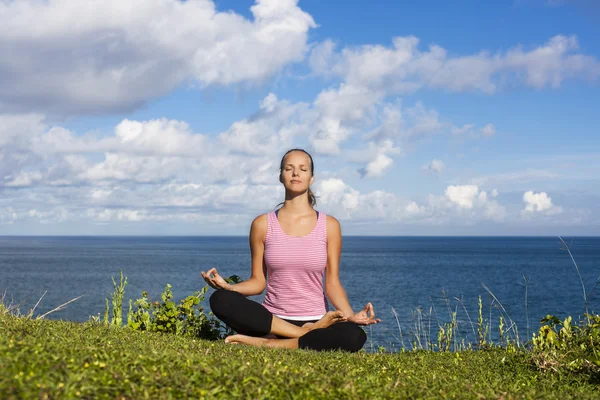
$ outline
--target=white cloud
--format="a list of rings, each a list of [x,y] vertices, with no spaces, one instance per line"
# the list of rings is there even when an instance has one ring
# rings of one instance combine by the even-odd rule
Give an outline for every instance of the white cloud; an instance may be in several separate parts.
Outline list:
[[[406,212],[410,215],[418,215],[422,214],[426,212],[426,208],[423,206],[416,203],[415,201],[411,201],[405,208]]]
[[[523,196],[523,202],[525,203],[525,207],[522,211],[522,215],[537,213],[550,214],[548,215],[555,214],[562,212],[562,208],[553,204],[551,199],[546,192],[542,192],[536,193],[532,191],[526,191]]]
[[[499,87],[514,86],[514,82],[537,88],[549,87],[558,88],[564,79],[581,78],[597,79],[600,75],[600,62],[594,57],[580,53],[576,37],[557,35],[542,45],[530,50],[524,50],[521,45],[495,54],[485,51],[472,55],[452,57],[448,55],[446,50],[436,45],[430,45],[428,50],[423,52],[418,49],[419,40],[413,36],[394,38],[392,47],[377,45],[370,45],[343,48],[338,54],[333,51],[331,41],[313,49],[314,56],[312,65],[316,72],[326,75],[336,74],[348,84],[361,87],[367,87],[376,92],[384,92],[387,96],[396,94],[409,93],[424,87],[449,89],[456,92],[475,91],[494,94]]]
[[[403,107],[400,101],[392,103],[384,103],[377,114],[377,126],[365,136],[370,139],[381,140],[390,139],[406,141],[415,140],[445,131],[450,125],[441,122],[438,112],[431,108],[427,108],[422,102],[418,102],[412,107]]]
[[[401,153],[400,148],[396,147],[391,139],[386,139],[378,142],[369,141],[367,148],[361,149],[355,149],[347,151],[349,161],[364,163],[367,165],[357,170],[361,177],[366,178],[380,177],[393,165],[393,159],[388,155],[397,155]]]
[[[206,152],[206,141],[204,136],[192,133],[187,123],[178,121],[164,119],[143,122],[124,120],[116,127],[115,132],[116,139],[120,141],[120,150],[140,154],[191,156],[197,156]]]
[[[192,82],[200,86],[261,82],[279,71],[288,64],[302,60],[305,55],[308,30],[315,26],[312,17],[297,7],[297,0],[258,0],[251,10],[254,19],[250,20],[232,12],[218,12],[212,0],[126,0],[52,0],[45,2],[34,0],[0,2],[0,81],[2,85],[0,108],[18,111],[34,110],[64,114],[94,114],[132,109],[155,97],[165,94],[184,82]]]
[[[369,177],[378,177],[382,176],[385,171],[392,165],[393,161],[391,158],[384,154],[379,154],[374,160],[367,164],[364,170],[364,176]]]
[[[227,130],[218,136],[219,142],[232,151],[238,153],[249,155],[276,155],[283,149],[291,146],[296,136],[301,135],[308,136],[311,132],[311,127],[314,126],[316,117],[308,104],[302,103],[291,104],[287,101],[278,99],[276,95],[270,92],[261,103],[259,111],[249,118],[234,122]]]
[[[357,87],[350,85],[342,84],[336,89],[327,89],[321,92],[314,101],[313,107],[317,117],[313,122],[313,131],[309,138],[312,146],[317,153],[331,155],[340,154],[340,144],[349,138],[369,117],[375,113],[375,106],[381,98],[381,94],[361,87]]]
[[[442,160],[434,159],[429,164],[422,167],[422,169],[439,174],[441,174],[445,168],[445,164]]]
[[[366,221],[384,223],[404,222],[422,225],[466,225],[486,220],[501,221],[505,219],[507,215],[506,209],[496,201],[489,198],[485,192],[476,187],[448,187],[444,196],[429,195],[424,203],[420,205],[417,201],[405,199],[389,192],[378,190],[362,193],[338,178],[331,178],[318,182],[315,186],[315,193],[320,196],[319,200],[320,208],[331,212],[339,218],[356,222]]]
[[[497,191],[493,191],[490,198],[487,192],[482,190],[477,185],[451,185],[446,188],[444,197],[429,196],[429,205],[435,209],[447,210],[450,209],[455,209],[458,214],[471,221],[479,219],[499,221],[504,220],[507,214],[505,207],[501,205],[493,198],[497,196]]]
[[[461,127],[460,127],[453,126],[451,130],[451,131],[453,135],[462,135],[466,133],[471,131],[474,127],[474,124],[465,124]]]
[[[463,185],[461,186],[448,186],[446,189],[445,194],[448,199],[459,206],[469,209],[473,207],[473,202],[475,198],[479,193],[479,188],[474,185]]]
[[[490,137],[494,135],[495,135],[496,131],[494,126],[492,124],[488,124],[481,129],[481,134],[486,137]]]

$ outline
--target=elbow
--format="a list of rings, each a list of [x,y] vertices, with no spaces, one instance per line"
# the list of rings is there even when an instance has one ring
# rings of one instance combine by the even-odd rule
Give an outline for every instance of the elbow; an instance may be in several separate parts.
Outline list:
[[[266,281],[267,280],[258,278],[253,277],[253,278],[249,279],[253,281],[252,288],[252,294],[250,295],[259,295],[263,293],[266,287]]]
[[[331,278],[325,280],[325,286],[326,290],[332,289],[334,290],[338,288],[342,287],[341,281],[338,279],[331,279]]]

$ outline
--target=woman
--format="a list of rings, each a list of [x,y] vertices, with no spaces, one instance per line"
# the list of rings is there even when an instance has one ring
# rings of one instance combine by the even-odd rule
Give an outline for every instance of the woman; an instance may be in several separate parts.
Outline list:
[[[252,274],[248,280],[234,285],[229,284],[220,276],[215,267],[201,274],[206,282],[216,290],[210,298],[210,306],[215,315],[239,334],[226,337],[225,342],[260,346],[322,350],[342,350],[355,352],[361,349],[366,340],[366,335],[358,325],[368,325],[380,322],[375,316],[373,306],[369,303],[358,313],[353,312],[339,278],[339,264],[342,244],[340,224],[334,217],[315,211],[316,199],[309,186],[314,182],[314,164],[311,155],[301,149],[291,149],[281,159],[279,180],[285,186],[285,201],[279,210],[258,216],[251,224],[250,239],[252,263]],[[245,297],[261,294],[266,287],[267,291],[262,305]],[[337,311],[327,311],[327,300],[323,291],[323,275],[325,279],[325,294]]]

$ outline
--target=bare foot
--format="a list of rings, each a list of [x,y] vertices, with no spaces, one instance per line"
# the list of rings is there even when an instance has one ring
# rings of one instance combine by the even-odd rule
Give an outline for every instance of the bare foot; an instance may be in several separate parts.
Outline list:
[[[299,347],[298,338],[280,339],[270,339],[263,337],[254,337],[243,335],[237,334],[227,337],[225,340],[226,343],[237,344],[241,344],[248,345],[256,347],[265,347],[280,348],[295,349]]]
[[[307,323],[302,326],[310,331],[314,329],[325,328],[332,325],[336,323],[345,321],[346,319],[341,311],[329,311],[318,321],[314,323]]]
[[[255,337],[239,334],[229,336],[225,339],[225,343],[236,344],[244,344],[253,346],[258,347],[265,346],[271,339],[263,337]]]

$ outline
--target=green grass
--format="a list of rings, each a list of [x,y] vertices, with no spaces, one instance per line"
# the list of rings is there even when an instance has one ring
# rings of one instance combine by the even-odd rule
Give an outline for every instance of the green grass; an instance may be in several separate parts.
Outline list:
[[[250,348],[171,335],[143,332],[91,323],[37,320],[0,313],[0,399],[88,398],[293,398],[357,398],[364,399],[387,398],[579,398],[600,398],[600,388],[593,382],[594,376],[564,372],[542,372],[533,364],[531,353],[523,351],[511,352],[502,349],[440,353],[421,351],[387,354],[324,352]]]

